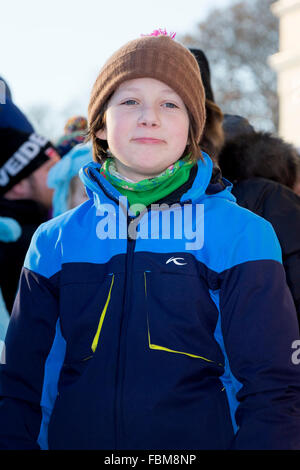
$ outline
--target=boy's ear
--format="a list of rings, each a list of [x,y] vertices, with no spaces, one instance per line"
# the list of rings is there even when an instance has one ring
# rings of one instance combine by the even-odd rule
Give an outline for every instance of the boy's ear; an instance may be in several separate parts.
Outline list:
[[[106,127],[103,128],[97,131],[95,135],[96,135],[96,137],[102,140],[107,140],[107,136]]]

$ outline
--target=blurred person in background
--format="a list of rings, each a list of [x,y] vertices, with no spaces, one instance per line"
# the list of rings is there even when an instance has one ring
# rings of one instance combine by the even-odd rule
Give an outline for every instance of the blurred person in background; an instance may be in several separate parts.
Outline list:
[[[203,133],[200,142],[200,148],[204,151],[209,154],[213,162],[213,167],[211,180],[206,192],[212,192],[226,188],[218,163],[218,156],[225,141],[225,136],[223,126],[223,122],[224,116],[222,111],[215,101],[214,95],[211,83],[211,77],[209,63],[205,53],[200,48],[189,48],[196,59],[200,70],[205,92],[205,101],[206,119]]]
[[[219,163],[222,167],[223,173],[227,175],[232,183],[254,177],[262,177],[269,180],[275,181],[289,188],[294,191],[296,185],[299,180],[300,172],[300,160],[297,150],[292,144],[288,143],[281,138],[269,132],[260,131],[256,131],[252,125],[246,119],[239,116],[227,115],[225,113],[223,124],[226,142],[219,157]]]
[[[297,194],[297,186],[299,182],[299,157],[294,146],[280,138],[267,132],[258,132],[244,117],[225,114],[223,125],[225,136],[225,143],[218,157],[218,161],[223,176],[233,184],[232,193],[237,198],[237,203],[271,222],[280,243],[282,251],[283,264],[285,269],[287,281],[295,303],[299,322],[300,323],[300,222],[300,198]]]
[[[211,84],[211,77],[209,63],[205,54],[201,49],[195,48],[191,48],[189,49],[196,59],[200,70],[205,92],[205,98],[206,118],[205,127],[201,139],[200,146],[205,152],[209,154],[215,164],[217,161],[217,157],[224,143],[225,139],[223,127],[223,113],[219,106],[215,102],[214,95]]]
[[[22,111],[16,105],[13,101],[11,92],[10,88],[5,80],[0,75],[0,81],[2,85],[1,90],[4,90],[3,97],[1,95],[0,106],[0,128],[13,128],[21,131],[30,133],[34,131],[34,129],[32,125]]]
[[[59,160],[59,156],[52,144],[45,138],[33,132],[27,133],[11,128],[0,128],[0,214],[2,225],[0,244],[0,286],[7,311],[10,315],[16,293],[21,269],[32,236],[37,227],[51,217],[53,190],[47,186],[47,176],[51,167]]]
[[[64,134],[56,141],[56,147],[61,159],[50,171],[48,177],[48,186],[54,190],[52,203],[53,207],[53,217],[55,217],[87,200],[87,196],[83,185],[78,175],[80,168],[92,160],[92,150],[90,144],[85,144],[87,129],[87,120],[84,116],[76,115],[68,119],[64,127]]]
[[[84,202],[88,199],[84,186],[78,175],[80,169],[93,159],[91,145],[89,144],[79,144],[75,146],[57,163],[50,169],[48,176],[48,186],[54,190],[52,206],[53,204],[53,217],[57,216],[70,209],[71,209]]]
[[[32,125],[24,114],[15,104],[12,99],[12,94],[9,86],[6,80],[0,75],[0,128],[14,128],[21,131],[30,133],[34,131],[33,126]],[[17,221],[13,219],[5,217],[0,217],[0,241],[2,248],[4,243],[11,243],[16,241],[21,235],[21,228]],[[1,343],[4,339],[9,320],[9,316],[3,297],[2,292],[0,287],[0,354],[1,352]],[[13,265],[14,261],[12,258],[11,262]]]
[[[56,148],[60,156],[63,157],[75,146],[79,144],[84,142],[86,136],[87,128],[87,120],[85,117],[76,115],[68,119],[64,127],[64,132],[62,136],[58,140],[56,143]]]
[[[21,228],[19,224],[16,220],[6,217],[0,217],[0,243],[9,243],[16,242],[19,238],[22,232]],[[0,287],[0,357],[1,355],[2,349],[10,317],[5,304],[2,293],[1,288]]]

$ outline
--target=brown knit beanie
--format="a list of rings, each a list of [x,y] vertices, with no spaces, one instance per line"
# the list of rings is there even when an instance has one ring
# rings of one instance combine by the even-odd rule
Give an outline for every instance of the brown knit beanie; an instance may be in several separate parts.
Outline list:
[[[192,124],[196,141],[199,142],[205,125],[205,93],[198,64],[193,54],[185,47],[166,35],[148,35],[129,42],[115,52],[102,68],[93,87],[88,110],[88,117],[89,125],[94,122],[106,101],[122,82],[127,80],[146,77],[156,79],[165,83],[173,89],[181,98],[190,112],[192,119]]]

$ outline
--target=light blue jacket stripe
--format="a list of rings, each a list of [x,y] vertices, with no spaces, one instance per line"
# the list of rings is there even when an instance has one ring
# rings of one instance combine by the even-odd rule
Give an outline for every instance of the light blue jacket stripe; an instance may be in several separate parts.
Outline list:
[[[56,326],[56,334],[53,343],[45,364],[45,370],[43,387],[41,399],[42,418],[39,436],[37,442],[42,450],[48,450],[48,426],[57,395],[57,389],[59,377],[65,356],[66,344],[61,332],[60,325],[58,319]]]
[[[223,336],[221,328],[221,314],[219,304],[219,291],[215,290],[215,291],[209,289],[210,295],[216,306],[219,312],[218,322],[215,331],[214,336],[220,347],[224,355],[225,361],[225,371],[221,379],[226,391],[228,399],[232,422],[233,427],[235,434],[238,429],[235,418],[235,413],[239,403],[236,397],[237,392],[239,391],[242,385],[234,376],[231,371],[229,363],[224,344]]]

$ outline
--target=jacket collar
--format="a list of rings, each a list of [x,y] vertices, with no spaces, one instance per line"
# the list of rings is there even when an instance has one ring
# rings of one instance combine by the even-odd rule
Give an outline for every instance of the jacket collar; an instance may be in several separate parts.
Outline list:
[[[197,164],[197,172],[192,185],[181,197],[179,201],[183,203],[188,201],[193,202],[200,202],[203,198],[222,193],[222,197],[224,197],[234,201],[235,199],[231,193],[232,185],[230,182],[222,178],[220,170],[218,167],[214,167],[212,160],[203,150],[203,161],[199,160]],[[103,199],[103,193],[109,199],[118,202],[121,195],[117,189],[108,182],[99,172],[100,164],[94,162],[90,162],[80,170],[79,175],[86,188],[88,194],[90,198]]]

